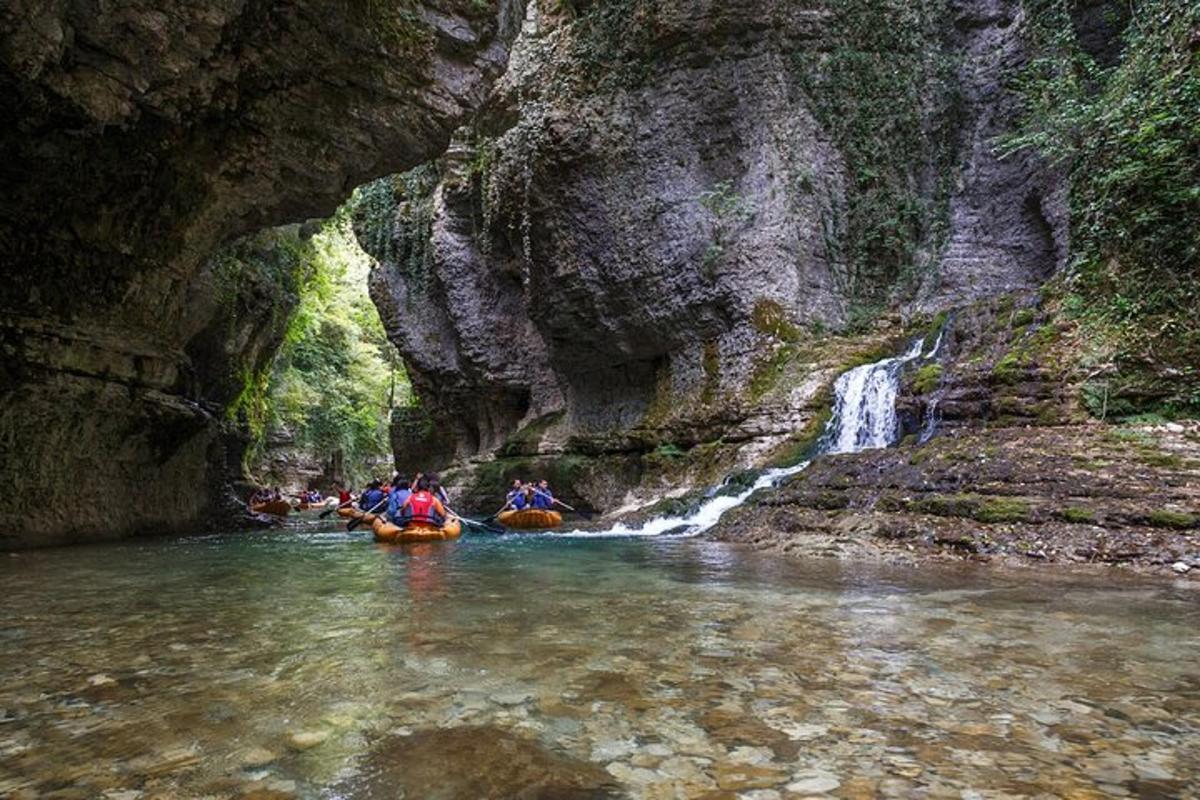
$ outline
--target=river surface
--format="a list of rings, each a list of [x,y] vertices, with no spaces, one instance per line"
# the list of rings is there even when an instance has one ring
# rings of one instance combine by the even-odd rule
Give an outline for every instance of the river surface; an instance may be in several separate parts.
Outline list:
[[[941,565],[918,570],[832,562],[792,564],[730,546],[685,539],[577,539],[549,536],[467,537],[455,543],[389,549],[361,535],[287,531],[61,549],[0,556],[0,797],[209,798],[745,797],[752,800],[828,794],[844,797],[1196,797],[1200,760],[1200,606],[1193,591],[1165,582],[1009,574]]]

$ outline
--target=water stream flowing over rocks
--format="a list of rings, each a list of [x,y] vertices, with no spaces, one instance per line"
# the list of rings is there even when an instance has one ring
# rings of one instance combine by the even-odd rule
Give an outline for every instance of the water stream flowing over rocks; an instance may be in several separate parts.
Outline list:
[[[935,343],[928,353],[924,353],[924,338],[918,338],[903,354],[853,368],[839,377],[835,383],[833,413],[814,455],[855,452],[886,447],[896,443],[899,434],[896,407],[901,372],[905,366],[919,359],[933,357],[939,345]],[[700,535],[714,527],[724,513],[743,504],[758,491],[779,485],[784,480],[803,471],[810,464],[807,460],[791,466],[765,470],[747,487],[735,494],[718,489],[691,514],[657,517],[639,526],[619,524],[601,531],[573,531],[557,536],[599,537],[614,536]]]

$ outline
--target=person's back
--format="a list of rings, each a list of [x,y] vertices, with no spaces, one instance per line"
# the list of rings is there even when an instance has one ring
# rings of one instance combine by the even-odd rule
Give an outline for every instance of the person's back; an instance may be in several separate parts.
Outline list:
[[[373,482],[363,494],[360,501],[360,508],[364,511],[371,511],[383,501],[385,497],[377,482]]]
[[[412,493],[410,489],[408,481],[400,481],[393,489],[389,496],[388,515],[392,522],[397,524],[401,524],[404,518],[404,513],[402,510],[406,502]]]
[[[422,477],[418,482],[415,490],[405,502],[402,507],[402,512],[410,523],[433,527],[440,527],[444,522],[446,511],[440,500],[431,493],[429,482],[426,478]]]

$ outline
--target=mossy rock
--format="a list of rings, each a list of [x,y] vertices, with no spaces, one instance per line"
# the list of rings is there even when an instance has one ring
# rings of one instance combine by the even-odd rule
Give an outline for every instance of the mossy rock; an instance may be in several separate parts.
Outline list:
[[[923,366],[916,371],[912,380],[912,387],[914,392],[921,395],[928,394],[938,387],[941,381],[944,369],[940,363],[931,363]]]
[[[1057,511],[1057,516],[1061,519],[1066,522],[1077,524],[1093,524],[1096,520],[1096,515],[1092,510],[1080,507],[1067,507]]]
[[[1153,527],[1182,530],[1196,527],[1200,522],[1200,515],[1163,509],[1152,512],[1148,518],[1148,524]]]
[[[1029,504],[1023,501],[1007,498],[989,498],[981,504],[974,518],[981,522],[990,523],[1023,522],[1029,521],[1031,517],[1031,510]]]

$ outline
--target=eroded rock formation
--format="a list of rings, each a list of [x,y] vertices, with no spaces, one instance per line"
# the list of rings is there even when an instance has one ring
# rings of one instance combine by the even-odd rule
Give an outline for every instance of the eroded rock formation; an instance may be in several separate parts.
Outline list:
[[[231,294],[211,254],[233,238],[268,226],[330,213],[357,183],[435,157],[503,69],[519,12],[517,3],[440,0],[398,5],[362,1],[273,3],[256,0],[159,0],[116,4],[18,0],[0,9],[0,113],[9,123],[0,136],[0,249],[5,255],[0,293],[0,338],[4,353],[0,385],[0,542],[9,545],[74,541],[136,532],[194,529],[216,505],[241,458],[236,425],[225,425],[225,411],[273,356],[292,300],[286,283],[247,265]]]
[[[853,0],[795,3],[755,0],[624,2],[531,6],[509,68],[477,122],[434,167],[372,187],[378,201],[359,219],[360,240],[382,263],[373,278],[372,293],[433,417],[456,433],[457,459],[498,451],[511,461],[486,468],[481,477],[548,469],[565,458],[619,459],[626,486],[595,485],[615,465],[572,471],[578,497],[611,507],[641,475],[647,455],[712,446],[694,479],[756,460],[813,421],[836,359],[807,358],[806,347],[822,329],[852,327],[884,310],[933,310],[1040,283],[1063,263],[1068,242],[1061,176],[1031,156],[996,157],[994,140],[1012,124],[1016,101],[1003,90],[1027,58],[1022,36],[1024,9],[1019,0],[961,0],[890,4]],[[399,436],[400,457],[411,443]]]

